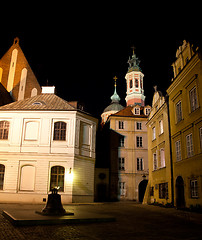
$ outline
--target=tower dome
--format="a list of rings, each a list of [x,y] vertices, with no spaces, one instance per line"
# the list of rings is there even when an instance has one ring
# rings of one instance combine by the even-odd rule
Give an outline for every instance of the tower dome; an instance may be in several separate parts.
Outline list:
[[[115,83],[114,87],[114,92],[112,96],[111,97],[111,104],[105,108],[101,116],[102,120],[102,123],[105,123],[110,115],[114,114],[123,109],[124,107],[118,102],[120,102],[120,98],[118,94],[117,95],[116,87],[116,83],[117,77],[114,77]]]

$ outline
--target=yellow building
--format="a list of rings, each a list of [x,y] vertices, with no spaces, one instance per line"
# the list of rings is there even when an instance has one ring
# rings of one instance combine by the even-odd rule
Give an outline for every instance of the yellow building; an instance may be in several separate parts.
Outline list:
[[[153,97],[151,113],[150,114],[146,125],[148,130],[148,151],[149,173],[149,180],[144,200],[144,203],[158,203],[163,204],[172,203],[172,188],[171,183],[172,179],[171,174],[170,148],[169,133],[168,110],[167,104],[164,97],[160,91],[157,91],[157,86],[155,86],[155,92]]]
[[[178,207],[195,207],[202,206],[202,57],[201,52],[198,48],[194,51],[190,44],[184,41],[182,46],[179,47],[176,54],[176,61],[173,63],[174,77],[171,84],[167,90],[169,97],[170,121],[173,165],[174,191],[174,204]]]

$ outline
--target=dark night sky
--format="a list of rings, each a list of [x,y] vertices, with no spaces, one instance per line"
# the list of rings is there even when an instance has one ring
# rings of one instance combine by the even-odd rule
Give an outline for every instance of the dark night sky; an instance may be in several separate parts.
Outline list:
[[[118,93],[121,98],[121,103],[125,105],[126,84],[125,80],[125,76],[128,66],[127,62],[132,53],[131,45],[135,45],[137,57],[141,60],[140,66],[144,74],[144,87],[146,98],[146,104],[151,104],[153,93],[153,86],[158,84],[158,89],[165,93],[166,88],[169,86],[173,74],[171,65],[175,58],[175,54],[177,49],[185,38],[195,44],[201,45],[201,20],[200,15],[197,11],[201,6],[187,6],[183,9],[172,4],[168,5],[164,2],[162,6],[152,3],[151,6],[145,3],[139,5],[135,2],[126,4],[121,3],[120,6],[110,3],[111,7],[98,2],[94,5],[85,3],[80,4],[77,2],[68,6],[64,3],[64,5],[57,5],[55,1],[54,5],[47,5],[43,7],[31,4],[27,7],[29,11],[16,12],[15,6],[11,12],[8,12],[10,26],[3,26],[1,30],[0,45],[0,58],[7,51],[12,44],[14,37],[18,36],[20,39],[20,45],[26,57],[40,84],[45,86],[48,78],[49,85],[56,85],[57,95],[69,101],[78,100],[84,103],[87,111],[98,117],[99,117],[105,107],[110,104],[110,97],[113,93],[114,89],[113,84],[113,76],[118,76],[117,88]]]

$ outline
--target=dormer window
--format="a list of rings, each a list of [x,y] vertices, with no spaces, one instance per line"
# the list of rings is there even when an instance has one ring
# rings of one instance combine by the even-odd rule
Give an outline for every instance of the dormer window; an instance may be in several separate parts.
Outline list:
[[[150,114],[151,110],[150,108],[145,108],[145,115],[149,116],[148,115]]]
[[[134,111],[135,115],[140,115],[140,108],[135,108]]]

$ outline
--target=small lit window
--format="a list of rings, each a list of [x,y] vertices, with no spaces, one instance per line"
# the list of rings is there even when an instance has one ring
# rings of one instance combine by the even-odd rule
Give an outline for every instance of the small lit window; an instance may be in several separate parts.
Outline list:
[[[50,190],[51,190],[55,187],[59,187],[59,190],[57,191],[64,192],[64,182],[65,168],[61,166],[55,166],[51,168],[51,175],[50,186]]]

